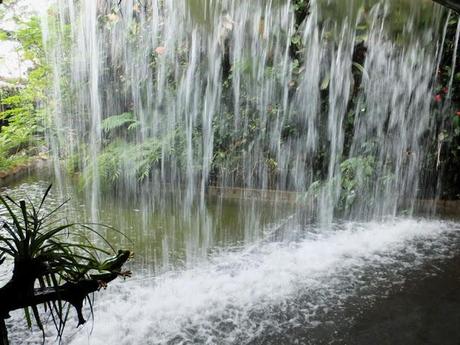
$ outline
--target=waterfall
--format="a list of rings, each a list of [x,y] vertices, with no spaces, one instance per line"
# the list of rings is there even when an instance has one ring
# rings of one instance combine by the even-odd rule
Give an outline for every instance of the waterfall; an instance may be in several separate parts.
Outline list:
[[[184,217],[193,217],[195,206],[199,214],[206,214],[206,193],[209,186],[298,192],[301,212],[324,224],[331,224],[337,215],[351,219],[368,219],[397,214],[403,206],[411,213],[411,203],[420,193],[420,172],[431,133],[431,96],[446,12],[429,1],[357,1],[349,2],[311,0],[306,18],[299,18],[296,1],[223,1],[165,0],[133,1],[58,0],[48,11],[46,25],[48,54],[54,77],[51,108],[55,119],[50,141],[56,157],[67,158],[81,175],[95,218],[107,185],[121,197],[139,196],[146,205],[156,204],[169,192],[182,201]]]
[[[451,105],[455,68],[448,70],[450,84],[443,103],[432,96],[440,90],[438,71],[444,64],[443,51],[450,38],[452,12],[426,0],[53,0],[41,22],[51,80],[46,110],[52,115],[46,129],[53,156],[60,196],[49,194],[56,205],[65,193],[72,195],[67,212],[75,220],[109,223],[133,240],[108,230],[104,235],[118,248],[130,246],[137,255],[132,265],[133,279],[118,281],[95,299],[95,324],[65,335],[63,342],[71,344],[186,344],[293,344],[348,343],[340,334],[350,331],[351,339],[374,302],[401,310],[400,300],[386,299],[392,292],[402,290],[409,301],[417,283],[443,273],[443,264],[455,265],[459,250],[459,225],[455,222],[423,219],[415,216],[415,201],[424,194],[424,168],[433,162],[433,147],[438,146],[438,164],[442,147],[435,115]],[[5,191],[20,198],[30,195],[39,199],[49,185],[39,177]],[[375,337],[397,334],[406,338],[408,329],[421,337],[410,316],[403,332],[389,332],[391,322],[377,322]],[[14,314],[14,340],[33,343],[40,334],[26,331]],[[440,300],[427,298],[428,312]],[[459,24],[453,49],[458,52]],[[436,289],[426,288],[431,298]]]

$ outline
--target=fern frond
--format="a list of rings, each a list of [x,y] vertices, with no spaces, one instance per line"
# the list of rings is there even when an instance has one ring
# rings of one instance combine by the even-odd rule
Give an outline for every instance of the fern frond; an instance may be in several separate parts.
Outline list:
[[[134,117],[133,113],[129,112],[126,112],[119,115],[115,115],[108,117],[102,121],[102,127],[103,131],[107,133],[125,126],[128,126],[129,128],[133,128],[133,126],[136,126],[137,122]]]

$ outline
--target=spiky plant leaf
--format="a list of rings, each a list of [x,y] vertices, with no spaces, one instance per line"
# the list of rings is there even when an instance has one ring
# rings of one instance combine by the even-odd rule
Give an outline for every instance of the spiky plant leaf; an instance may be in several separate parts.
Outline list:
[[[57,288],[67,282],[77,282],[83,279],[91,279],[89,271],[100,270],[104,261],[99,258],[113,256],[116,252],[113,246],[96,229],[100,227],[122,233],[110,227],[97,224],[63,223],[57,216],[57,212],[63,208],[67,201],[49,211],[43,209],[50,191],[51,185],[45,192],[37,208],[29,200],[29,205],[24,201],[17,202],[11,198],[0,196],[0,203],[6,210],[9,221],[0,219],[0,265],[6,257],[44,264],[48,270],[36,278],[41,288]],[[57,331],[58,337],[62,336],[70,308],[60,300],[44,305],[50,314]],[[36,325],[44,333],[44,329],[37,306],[31,306]],[[90,240],[86,234],[91,234],[99,238],[104,247],[97,246]],[[31,317],[28,307],[24,311],[27,324],[31,325]]]

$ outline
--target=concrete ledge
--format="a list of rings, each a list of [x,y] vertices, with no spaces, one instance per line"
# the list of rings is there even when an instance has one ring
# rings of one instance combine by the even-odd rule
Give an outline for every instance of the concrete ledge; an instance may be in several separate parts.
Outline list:
[[[221,197],[227,199],[248,199],[264,201],[271,202],[277,202],[293,204],[297,204],[303,195],[302,193],[287,191],[268,190],[254,189],[249,189],[234,187],[223,187],[209,186],[208,189],[208,195]]]
[[[304,193],[288,191],[267,190],[253,189],[248,189],[237,187],[226,187],[208,186],[208,195],[220,197],[226,199],[240,199],[253,200],[276,203],[284,203],[294,205],[304,206],[303,201]],[[420,199],[415,201],[414,205],[416,212],[429,213],[433,213],[434,210],[436,214],[454,216],[460,216],[460,200],[447,200],[425,199]],[[412,203],[405,201],[402,205],[409,205]]]
[[[415,201],[415,210],[423,212],[434,212],[435,214],[439,214],[449,216],[455,216],[460,217],[460,200],[447,200],[425,199],[420,199]]]

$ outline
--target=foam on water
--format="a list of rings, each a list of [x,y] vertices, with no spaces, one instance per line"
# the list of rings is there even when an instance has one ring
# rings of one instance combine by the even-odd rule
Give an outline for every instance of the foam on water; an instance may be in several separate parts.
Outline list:
[[[90,324],[67,341],[73,344],[169,344],[202,343],[215,344],[240,343],[256,338],[268,327],[282,328],[274,311],[275,306],[292,304],[304,294],[309,302],[303,306],[296,303],[296,308],[301,310],[305,318],[315,325],[314,317],[319,308],[329,308],[354,294],[347,286],[365,281],[366,270],[396,263],[392,273],[418,267],[425,259],[445,257],[455,250],[455,241],[450,236],[457,236],[458,225],[441,221],[409,220],[402,219],[383,223],[348,224],[331,232],[309,233],[303,240],[289,243],[264,243],[240,250],[221,254],[213,258],[207,263],[193,269],[161,275],[153,279],[140,277],[137,273],[134,279],[111,287],[106,294],[97,297],[95,326],[90,337],[87,332],[93,328]],[[374,282],[366,281],[365,286],[385,286],[383,278]],[[262,319],[257,318],[258,313],[263,315]]]

